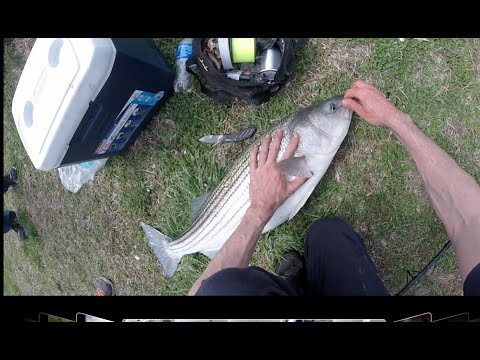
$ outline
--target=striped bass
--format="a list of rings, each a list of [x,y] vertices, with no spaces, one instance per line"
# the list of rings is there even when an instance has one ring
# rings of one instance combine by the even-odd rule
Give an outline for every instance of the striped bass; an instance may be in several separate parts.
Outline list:
[[[276,166],[286,175],[289,182],[298,176],[308,177],[305,183],[278,208],[271,219],[264,228],[262,233],[266,233],[293,218],[304,205],[327,170],[348,131],[353,112],[341,104],[342,97],[335,97],[303,109],[288,117],[270,131],[272,138],[276,129],[282,129],[283,136]],[[250,172],[249,165],[250,146],[239,157],[219,185],[211,192],[194,200],[192,207],[194,212],[192,224],[182,235],[172,239],[147,224],[141,223],[150,245],[157,257],[167,278],[173,276],[181,259],[185,255],[199,252],[211,258],[216,254],[238,226],[250,204],[249,193]],[[300,140],[293,158],[279,161],[295,131],[299,134]]]

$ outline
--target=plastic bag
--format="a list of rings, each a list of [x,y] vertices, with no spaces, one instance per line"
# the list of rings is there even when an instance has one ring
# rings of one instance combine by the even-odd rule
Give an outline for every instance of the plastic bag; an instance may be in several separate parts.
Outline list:
[[[80,163],[63,167],[58,168],[59,175],[62,183],[66,189],[74,193],[78,192],[78,191],[84,184],[93,179],[96,173],[103,168],[108,159],[107,158]]]

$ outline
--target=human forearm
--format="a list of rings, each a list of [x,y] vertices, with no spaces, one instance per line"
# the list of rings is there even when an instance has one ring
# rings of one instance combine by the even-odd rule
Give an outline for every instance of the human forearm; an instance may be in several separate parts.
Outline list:
[[[197,280],[191,289],[188,295],[194,295],[197,291],[203,281],[220,270],[233,267],[239,268],[248,266],[257,242],[268,219],[258,213],[255,209],[249,208],[238,227],[220,250],[215,256],[202,274]]]
[[[380,91],[371,85],[362,81],[356,81],[344,96],[344,105],[355,111],[370,124],[378,126],[387,126],[395,133],[412,157],[423,180],[428,195],[435,210],[445,227],[450,239],[455,247],[457,259],[462,277],[465,280],[469,273],[480,261],[480,187],[473,178],[468,174],[446,153],[436,144],[418,129],[408,115],[404,114],[388,101]]]
[[[432,140],[419,130],[407,115],[398,116],[389,120],[385,123],[397,136],[413,159],[424,183],[426,191],[437,214],[444,225],[449,236],[456,250],[461,274],[464,280],[468,274],[480,261],[480,187],[473,178],[467,173],[444,151]]]

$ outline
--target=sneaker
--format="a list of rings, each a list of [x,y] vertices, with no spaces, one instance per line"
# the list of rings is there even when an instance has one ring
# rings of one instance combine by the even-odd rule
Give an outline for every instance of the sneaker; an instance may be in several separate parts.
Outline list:
[[[13,224],[19,224],[18,218],[15,211],[10,211],[10,222]]]
[[[18,174],[16,168],[11,168],[7,174],[8,178],[9,178],[9,182],[12,184],[17,184],[18,182]]]
[[[12,224],[12,229],[22,241],[27,239],[28,238],[24,229],[23,226],[20,225],[18,218],[15,211],[11,211],[10,214],[10,220]]]
[[[302,254],[298,251],[290,251],[283,254],[282,258],[277,263],[275,267],[275,273],[280,276],[290,280],[301,288],[304,287],[306,275],[305,274],[304,258]]]
[[[4,178],[4,187],[6,183],[8,187],[7,192],[10,192],[13,188],[14,185],[18,184],[18,176],[17,171],[15,168],[11,168],[7,174]]]
[[[96,292],[95,296],[113,296],[114,294],[114,290],[112,282],[107,279],[103,277],[101,277],[96,280]]]

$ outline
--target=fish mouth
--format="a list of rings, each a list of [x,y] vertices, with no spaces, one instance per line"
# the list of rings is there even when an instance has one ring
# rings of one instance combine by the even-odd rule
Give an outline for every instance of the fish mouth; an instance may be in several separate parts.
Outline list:
[[[332,101],[335,102],[338,108],[337,113],[340,113],[345,115],[345,117],[351,119],[353,112],[350,108],[346,107],[343,102],[344,98],[343,94],[341,97],[340,95],[332,98]]]
[[[343,102],[340,106],[340,111],[342,111],[350,120],[352,116],[353,115],[353,111],[349,108],[343,105]]]
[[[331,101],[335,103],[336,103],[337,107],[343,110],[348,109],[346,110],[351,111],[350,109],[345,106],[343,102],[344,98],[344,96],[343,95],[339,95],[331,98]]]
[[[344,101],[344,96],[340,96],[342,97],[339,97],[339,106],[340,106],[347,109],[351,112],[353,113],[353,111],[349,108],[345,106]]]

